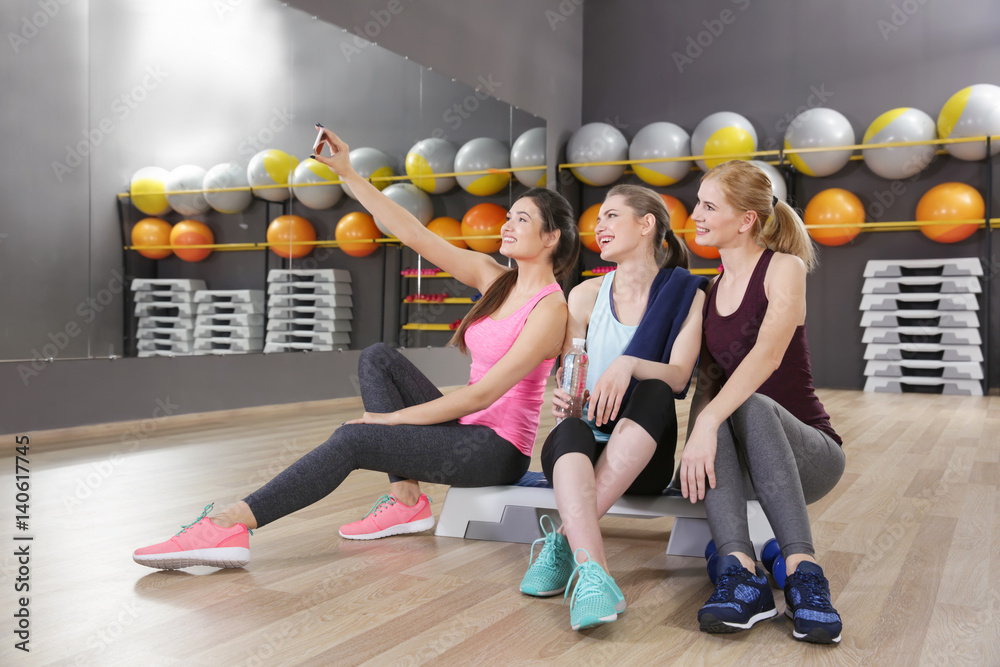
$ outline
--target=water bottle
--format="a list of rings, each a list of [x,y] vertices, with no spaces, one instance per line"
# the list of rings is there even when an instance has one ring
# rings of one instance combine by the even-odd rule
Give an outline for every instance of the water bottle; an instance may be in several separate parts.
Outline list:
[[[564,417],[582,417],[588,365],[588,358],[585,348],[586,340],[581,338],[573,338],[572,347],[563,359],[563,370],[559,387],[571,396],[569,410],[563,410]]]

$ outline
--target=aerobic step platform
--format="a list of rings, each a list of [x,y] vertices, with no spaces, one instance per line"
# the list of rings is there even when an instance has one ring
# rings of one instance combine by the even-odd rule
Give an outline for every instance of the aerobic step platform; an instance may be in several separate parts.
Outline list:
[[[352,282],[349,271],[341,269],[314,269],[310,270],[296,269],[284,270],[274,269],[268,272],[267,282],[326,282],[330,283],[339,282]]]
[[[938,378],[915,377],[899,378],[870,377],[866,380],[864,390],[871,392],[904,393],[926,393],[950,395],[982,396],[982,384],[977,380],[949,380]]]
[[[206,284],[204,280],[190,279],[157,279],[137,278],[132,280],[130,287],[134,291],[154,290],[152,291],[162,290],[192,292],[206,289]]]
[[[894,344],[905,343],[934,343],[948,345],[981,345],[981,336],[979,330],[970,328],[966,329],[931,327],[894,327],[888,328],[870,327],[865,329],[862,338],[862,343]]]
[[[983,270],[980,261],[976,258],[947,258],[941,259],[906,260],[869,260],[863,274],[865,278],[938,276],[983,276]]]
[[[914,377],[921,377],[950,379],[983,380],[982,364],[975,362],[953,362],[914,360],[898,361],[872,360],[867,362],[864,374],[869,377],[901,377],[907,379]]]

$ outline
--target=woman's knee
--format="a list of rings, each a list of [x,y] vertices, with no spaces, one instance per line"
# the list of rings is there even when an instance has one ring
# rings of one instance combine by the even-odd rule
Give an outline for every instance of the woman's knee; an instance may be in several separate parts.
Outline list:
[[[588,424],[581,419],[575,418],[566,418],[561,422],[550,432],[543,445],[541,455],[541,461],[546,478],[551,482],[556,461],[566,453],[582,453],[586,455],[593,461],[596,453],[596,443],[593,433]]]
[[[377,342],[363,349],[359,358],[359,363],[371,363],[383,359],[388,359],[394,354],[398,354],[395,348],[383,342]]]

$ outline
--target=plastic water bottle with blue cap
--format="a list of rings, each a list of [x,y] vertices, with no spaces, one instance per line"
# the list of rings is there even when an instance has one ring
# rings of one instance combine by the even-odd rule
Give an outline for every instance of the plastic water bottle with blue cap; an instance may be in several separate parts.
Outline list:
[[[572,417],[581,418],[583,414],[583,407],[586,388],[587,372],[589,360],[585,349],[586,339],[575,337],[572,341],[572,346],[568,353],[564,355],[562,367],[562,376],[560,380],[560,388],[570,396],[570,407],[563,410],[563,417],[557,421],[561,422],[564,417]]]

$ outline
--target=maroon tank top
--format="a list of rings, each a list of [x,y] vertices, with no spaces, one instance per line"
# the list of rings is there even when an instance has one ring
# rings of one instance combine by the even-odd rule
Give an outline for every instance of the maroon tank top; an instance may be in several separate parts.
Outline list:
[[[712,289],[706,302],[703,319],[706,345],[715,362],[721,367],[727,380],[754,346],[768,305],[764,287],[764,278],[774,251],[769,249],[763,252],[753,272],[741,303],[735,312],[727,316],[720,315],[716,308],[716,290]],[[839,445],[843,442],[833,429],[828,415],[814,391],[805,325],[797,327],[779,366],[756,392],[771,398],[803,423],[814,427],[831,436]]]

